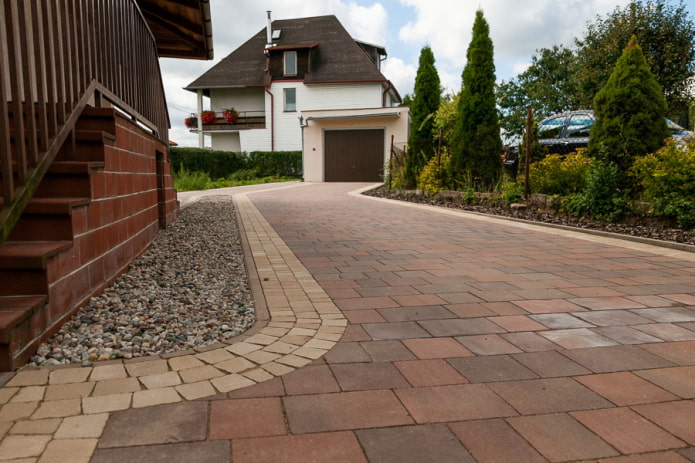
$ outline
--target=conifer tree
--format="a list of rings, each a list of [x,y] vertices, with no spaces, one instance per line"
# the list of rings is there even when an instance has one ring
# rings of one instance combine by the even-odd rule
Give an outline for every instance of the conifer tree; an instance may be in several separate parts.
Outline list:
[[[410,108],[411,126],[406,163],[406,182],[409,188],[414,187],[419,173],[436,152],[437,144],[433,136],[434,116],[441,102],[441,93],[440,80],[436,69],[434,56],[430,47],[426,45],[421,51],[418,70],[416,76],[414,91]]]
[[[635,157],[654,152],[660,148],[669,134],[665,120],[667,107],[661,88],[651,72],[636,38],[633,36],[617,62],[615,68],[604,87],[597,93],[594,99],[595,123],[592,127],[588,150],[589,154],[604,162],[615,163],[623,173],[631,166]]]
[[[491,188],[500,176],[502,164],[501,159],[503,148],[500,136],[500,128],[495,96],[495,70],[493,52],[493,44],[489,36],[489,27],[482,11],[478,9],[473,28],[472,40],[467,51],[467,62],[462,75],[462,89],[459,103],[456,136],[452,157],[452,176],[459,184],[469,176],[478,187]]]

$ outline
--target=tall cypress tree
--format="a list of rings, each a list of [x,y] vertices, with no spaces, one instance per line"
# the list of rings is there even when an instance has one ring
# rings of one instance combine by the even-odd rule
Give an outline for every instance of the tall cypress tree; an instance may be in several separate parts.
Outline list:
[[[416,76],[414,91],[410,113],[411,117],[411,127],[406,164],[406,181],[409,187],[414,187],[419,173],[435,153],[437,144],[433,137],[434,115],[439,107],[441,100],[441,93],[440,80],[436,69],[434,56],[430,47],[426,45],[421,51],[418,70]]]
[[[594,99],[595,123],[592,127],[588,150],[589,154],[603,161],[617,164],[621,171],[625,172],[632,164],[635,157],[657,151],[663,144],[665,139],[670,135],[666,125],[665,118],[667,107],[662,90],[651,72],[635,36],[633,36],[617,62],[615,68],[604,87],[597,93]]]
[[[493,187],[501,172],[501,156],[503,149],[500,133],[500,128],[495,96],[495,68],[493,58],[493,44],[489,36],[489,27],[482,11],[478,9],[474,23],[472,40],[467,51],[467,62],[462,75],[463,84],[459,104],[457,124],[457,137],[452,155],[452,174],[455,180],[464,181],[469,174],[476,185],[485,188]]]

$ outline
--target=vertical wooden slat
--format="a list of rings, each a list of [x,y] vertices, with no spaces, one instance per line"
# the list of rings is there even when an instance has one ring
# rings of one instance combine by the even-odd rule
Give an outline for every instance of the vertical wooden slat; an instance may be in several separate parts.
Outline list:
[[[10,93],[6,80],[6,76],[10,73],[10,69],[5,68],[5,62],[0,56],[0,169],[2,169],[2,194],[6,203],[12,201],[14,190],[14,184],[11,153],[10,132],[9,107],[7,103]],[[5,14],[6,7],[5,0],[0,0],[0,51],[3,45],[8,43],[7,35],[8,33],[4,27],[7,22]]]
[[[63,8],[62,0],[48,0],[53,2],[53,14],[52,18],[53,26],[53,41],[55,48],[55,60],[56,72],[55,76],[56,92],[56,112],[58,125],[63,124],[66,119],[66,103],[67,97],[65,64],[64,53],[64,49],[61,30],[63,26],[61,17]]]
[[[47,114],[47,91],[46,84],[48,80],[46,69],[46,60],[44,44],[43,18],[44,14],[44,10],[43,1],[35,0],[32,3],[34,11],[35,24],[37,25],[34,29],[34,55],[36,58],[36,66],[37,104],[36,108],[39,137],[38,135],[39,149],[44,152],[48,147],[49,132]]]
[[[5,3],[5,17],[9,19],[7,30],[8,61],[10,70],[10,85],[11,89],[10,96],[12,111],[12,117],[10,121],[10,125],[14,141],[14,148],[17,176],[17,180],[20,184],[24,182],[27,172],[27,158],[26,147],[24,141],[24,133],[25,129],[22,104],[22,95],[23,91],[22,78],[23,77],[22,70],[23,64],[22,57],[18,42],[21,42],[21,26],[16,3],[10,1]]]
[[[57,107],[58,101],[56,83],[56,61],[55,48],[53,40],[53,24],[52,19],[54,6],[52,2],[41,2],[44,6],[44,13],[42,19],[44,34],[43,34],[46,70],[46,90],[48,111],[47,112],[49,136],[54,136],[58,130],[58,126]]]

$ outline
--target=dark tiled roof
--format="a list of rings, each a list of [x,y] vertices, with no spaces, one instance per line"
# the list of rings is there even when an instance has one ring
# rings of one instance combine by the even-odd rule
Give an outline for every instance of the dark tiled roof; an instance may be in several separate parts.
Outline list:
[[[312,73],[305,76],[304,83],[357,81],[387,81],[365,52],[348,33],[334,15],[317,17],[272,21],[272,30],[282,30],[280,38],[274,41],[277,47],[305,48],[318,44],[316,49],[318,54],[312,64]],[[267,84],[268,76],[264,71],[266,67],[266,59],[263,51],[266,44],[266,27],[185,88],[190,90],[238,86],[261,86]]]

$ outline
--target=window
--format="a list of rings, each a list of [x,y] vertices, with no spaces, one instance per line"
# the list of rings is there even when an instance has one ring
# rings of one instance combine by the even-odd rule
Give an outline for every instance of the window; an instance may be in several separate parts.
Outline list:
[[[567,137],[576,138],[584,138],[589,137],[590,129],[594,121],[592,117],[586,114],[578,114],[580,115],[575,115],[570,118],[569,124],[567,132]]]
[[[289,112],[296,111],[296,88],[288,88],[284,90],[284,111]]]
[[[559,138],[563,128],[565,119],[565,115],[560,117],[554,118],[544,122],[538,126],[538,136],[540,139],[555,138]]]
[[[284,75],[297,75],[297,53],[294,51],[284,52]]]

